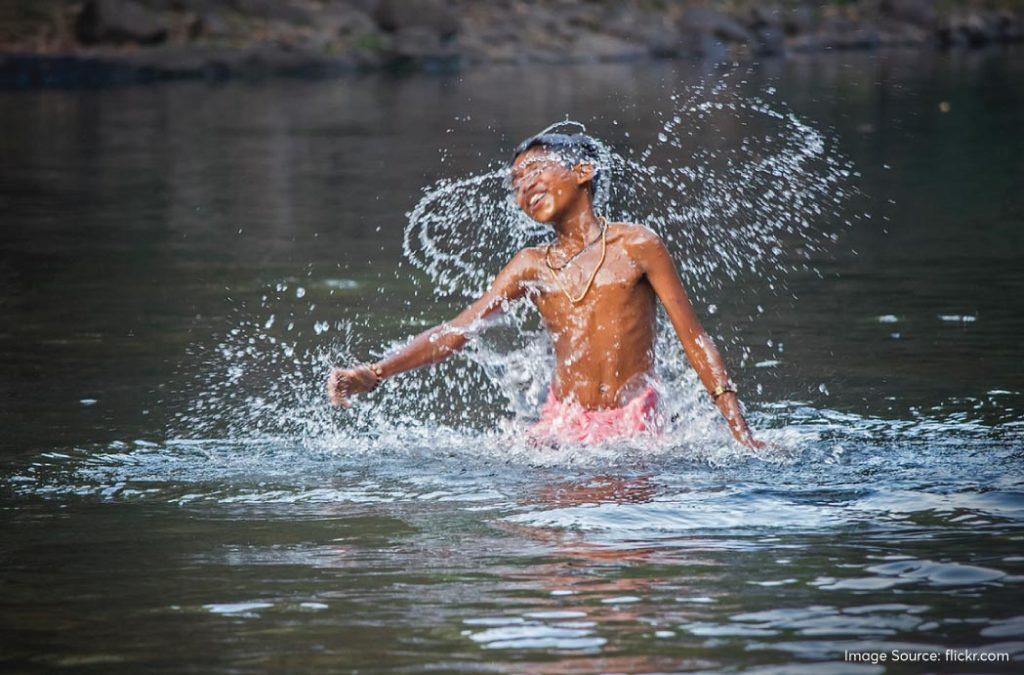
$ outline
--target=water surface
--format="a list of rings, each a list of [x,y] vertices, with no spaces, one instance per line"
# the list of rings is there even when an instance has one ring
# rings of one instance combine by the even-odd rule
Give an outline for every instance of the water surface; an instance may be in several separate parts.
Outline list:
[[[466,401],[410,399],[424,424],[357,434],[305,394],[318,385],[318,355],[358,354],[452,314],[462,299],[436,298],[401,255],[405,216],[433,180],[481,170],[520,138],[568,114],[607,135],[651,143],[668,92],[716,75],[691,64],[476,70],[457,77],[175,85],[111,90],[0,93],[0,191],[4,236],[0,239],[1,505],[2,663],[14,669],[75,668],[101,672],[314,670],[625,671],[881,672],[843,663],[843,650],[971,648],[1007,652],[1017,661],[983,669],[1013,671],[1024,657],[1021,367],[1024,146],[1021,54],[839,56],[765,65],[744,76],[752,92],[772,86],[795,113],[827,132],[858,170],[863,200],[843,207],[872,217],[819,225],[840,240],[778,286],[754,274],[707,287],[698,294],[710,333],[718,336],[756,425],[788,448],[777,456],[744,457],[718,444],[556,456],[523,454],[486,429],[496,413],[484,407],[455,425],[451,417]],[[943,671],[977,672],[978,665],[946,663]]]

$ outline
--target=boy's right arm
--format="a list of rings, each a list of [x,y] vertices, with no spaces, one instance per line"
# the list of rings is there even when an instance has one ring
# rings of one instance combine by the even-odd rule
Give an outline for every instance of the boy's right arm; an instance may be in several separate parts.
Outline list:
[[[497,276],[487,292],[452,319],[419,334],[403,347],[375,364],[332,369],[327,385],[328,398],[334,406],[350,406],[348,397],[354,394],[371,391],[384,379],[399,373],[440,362],[466,345],[473,329],[479,322],[500,311],[505,303],[523,296],[526,291],[526,282],[531,278],[534,267],[534,258],[531,248],[519,252]]]

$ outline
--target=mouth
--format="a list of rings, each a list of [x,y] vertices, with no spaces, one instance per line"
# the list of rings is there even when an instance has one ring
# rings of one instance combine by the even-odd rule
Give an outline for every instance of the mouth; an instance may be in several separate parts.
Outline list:
[[[539,205],[543,199],[547,196],[547,192],[543,191],[540,191],[532,195],[529,199],[527,203],[528,209],[532,211],[535,207]]]

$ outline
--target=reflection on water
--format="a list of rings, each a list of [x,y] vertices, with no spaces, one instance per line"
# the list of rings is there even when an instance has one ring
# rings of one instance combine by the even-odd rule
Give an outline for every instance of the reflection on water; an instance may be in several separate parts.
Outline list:
[[[453,79],[423,78],[2,94],[0,194],[8,228],[0,244],[2,378],[0,458],[3,666],[18,669],[368,670],[643,671],[881,672],[843,662],[844,651],[968,648],[1009,653],[1017,661],[984,670],[1013,672],[1024,658],[1021,582],[1024,578],[1020,314],[1008,299],[1021,294],[1021,102],[1012,89],[1024,62],[1011,55],[977,62],[881,55],[785,62],[749,74],[754,89],[772,85],[799,116],[830,126],[857,168],[873,215],[812,261],[820,273],[794,274],[776,289],[750,277],[725,284],[702,299],[711,333],[723,336],[756,425],[788,450],[762,459],[722,451],[722,441],[700,429],[652,452],[608,447],[589,453],[541,454],[519,447],[509,427],[483,434],[481,418],[446,417],[454,402],[437,400],[431,425],[359,429],[311,401],[321,367],[340,353],[357,354],[447,315],[452,307],[423,293],[400,261],[403,214],[435,178],[483,170],[498,148],[565,114],[600,128],[615,119],[637,139],[658,133],[653,101],[700,76],[685,64],[475,72]],[[251,409],[289,410],[288,423],[258,428],[259,416],[195,415],[200,395],[221,386]],[[253,350],[242,373],[211,369],[226,350]],[[507,97],[529,73],[530,88],[510,107]],[[609,87],[637,104],[608,101]]]

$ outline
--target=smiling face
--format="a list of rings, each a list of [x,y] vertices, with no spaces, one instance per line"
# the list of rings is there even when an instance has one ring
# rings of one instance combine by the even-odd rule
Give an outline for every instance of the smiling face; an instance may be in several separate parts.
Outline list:
[[[533,146],[517,156],[512,167],[512,187],[516,201],[525,213],[538,222],[550,223],[566,212],[580,199],[589,197],[589,182],[593,176],[593,167],[582,163],[570,168],[558,154],[542,146]]]

